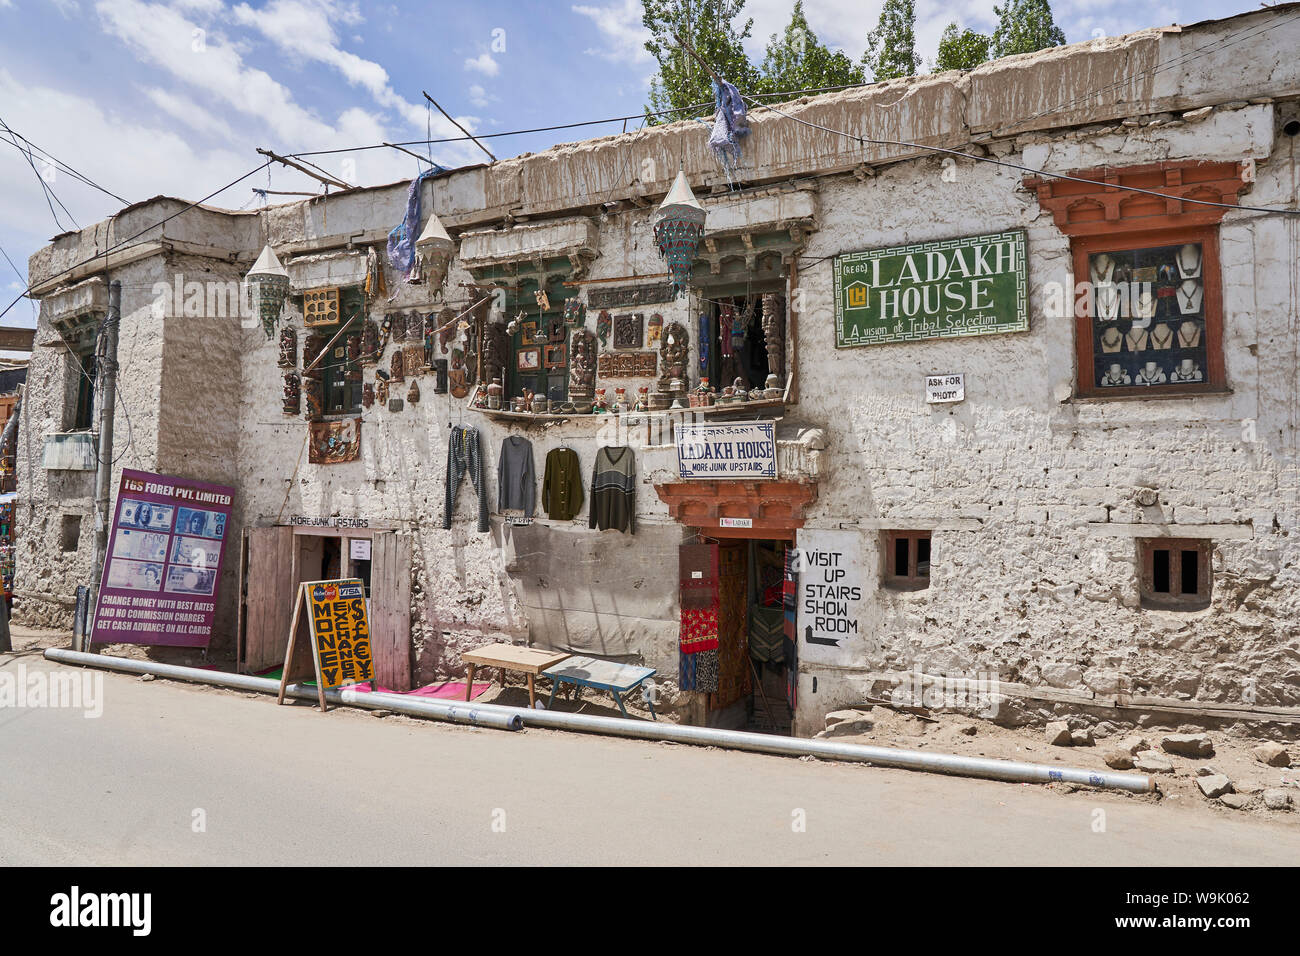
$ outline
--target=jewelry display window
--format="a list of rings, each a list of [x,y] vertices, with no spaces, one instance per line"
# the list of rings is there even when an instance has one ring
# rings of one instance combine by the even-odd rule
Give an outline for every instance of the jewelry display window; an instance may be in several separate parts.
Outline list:
[[[1090,396],[1186,393],[1223,387],[1219,291],[1214,231],[1197,230],[1191,235],[1180,235],[1165,242],[1137,244],[1140,238],[1114,240],[1107,236],[1075,241],[1076,283],[1083,283],[1078,310],[1079,394]]]

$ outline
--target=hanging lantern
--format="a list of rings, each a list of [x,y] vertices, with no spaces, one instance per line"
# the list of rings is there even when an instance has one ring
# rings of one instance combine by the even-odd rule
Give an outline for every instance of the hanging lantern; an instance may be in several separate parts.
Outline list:
[[[268,340],[272,339],[285,299],[290,291],[290,278],[269,244],[265,246],[245,280],[252,293],[252,299],[260,318]]]
[[[679,171],[670,191],[656,211],[654,218],[654,234],[661,256],[667,261],[675,297],[686,292],[692,275],[693,264],[700,242],[706,217],[706,211],[692,193],[683,171]]]
[[[449,264],[455,248],[455,244],[435,213],[431,212],[429,219],[416,243],[416,250],[421,259],[426,279],[435,287],[440,287],[445,279]]]

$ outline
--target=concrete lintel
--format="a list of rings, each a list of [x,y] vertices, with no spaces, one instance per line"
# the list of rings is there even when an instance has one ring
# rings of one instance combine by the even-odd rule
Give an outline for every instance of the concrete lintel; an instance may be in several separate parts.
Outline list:
[[[1173,538],[1198,538],[1247,539],[1253,537],[1254,532],[1252,524],[1200,524],[1178,523],[1157,524],[1151,523],[1127,523],[1089,522],[1084,526],[1092,532],[1106,536],[1130,538],[1164,537]]]

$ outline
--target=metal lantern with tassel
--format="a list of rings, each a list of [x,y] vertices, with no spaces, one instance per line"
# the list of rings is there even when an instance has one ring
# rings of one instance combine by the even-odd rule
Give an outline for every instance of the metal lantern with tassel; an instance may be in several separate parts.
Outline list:
[[[290,277],[268,243],[262,251],[245,280],[252,293],[252,297],[268,340],[272,339],[285,300],[290,290]]]
[[[428,221],[416,243],[416,251],[421,260],[426,280],[435,288],[440,287],[445,280],[451,258],[454,252],[455,244],[435,213],[431,212]]]
[[[693,263],[700,244],[707,212],[692,193],[683,171],[679,170],[670,191],[656,211],[654,218],[654,234],[661,256],[667,261],[675,297],[686,292],[692,275]]]

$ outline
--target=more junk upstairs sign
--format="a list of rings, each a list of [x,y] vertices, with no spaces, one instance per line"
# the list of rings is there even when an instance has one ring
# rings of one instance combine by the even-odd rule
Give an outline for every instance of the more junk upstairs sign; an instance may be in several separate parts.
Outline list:
[[[837,348],[1024,331],[1028,329],[1026,235],[1023,229],[935,242],[844,254],[834,259],[835,327]]]
[[[774,430],[775,422],[683,423],[677,426],[677,452],[680,476],[685,479],[775,479],[777,474]]]

